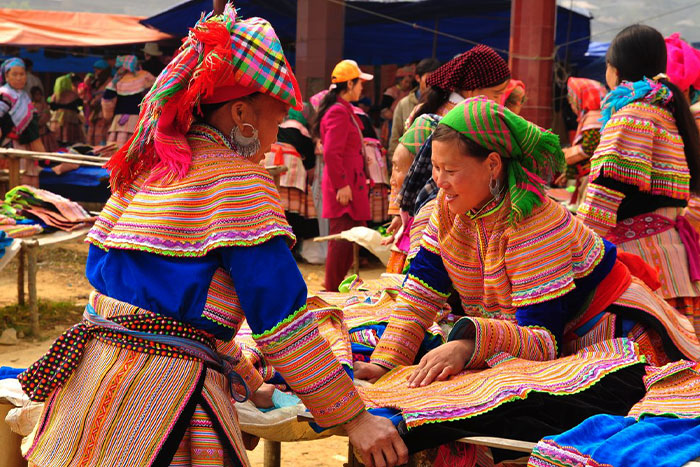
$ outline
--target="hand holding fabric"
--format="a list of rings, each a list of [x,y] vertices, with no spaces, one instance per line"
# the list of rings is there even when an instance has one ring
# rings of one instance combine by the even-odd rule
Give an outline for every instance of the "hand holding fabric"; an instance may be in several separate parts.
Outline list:
[[[387,369],[375,364],[357,361],[353,365],[353,373],[355,378],[365,380],[371,383],[375,382],[386,373],[389,371]]]
[[[274,406],[272,397],[275,390],[275,385],[264,383],[251,395],[250,399],[255,405],[258,408],[270,408]]]
[[[463,370],[474,351],[474,341],[470,339],[459,339],[444,344],[428,352],[420,361],[418,367],[408,379],[408,383],[409,387],[421,387],[430,384],[434,381],[443,381]]]

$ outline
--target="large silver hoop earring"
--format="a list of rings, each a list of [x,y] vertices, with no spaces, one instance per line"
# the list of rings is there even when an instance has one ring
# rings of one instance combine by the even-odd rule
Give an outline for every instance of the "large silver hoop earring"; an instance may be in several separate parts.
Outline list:
[[[258,138],[258,130],[252,125],[244,122],[243,127],[249,126],[252,130],[252,136],[244,136],[241,130],[238,126],[234,126],[230,133],[229,138],[234,151],[245,158],[249,158],[257,154],[260,149],[261,144]]]
[[[490,192],[495,199],[499,195],[501,190],[500,185],[498,180],[492,176],[491,175],[489,182],[489,188]]]

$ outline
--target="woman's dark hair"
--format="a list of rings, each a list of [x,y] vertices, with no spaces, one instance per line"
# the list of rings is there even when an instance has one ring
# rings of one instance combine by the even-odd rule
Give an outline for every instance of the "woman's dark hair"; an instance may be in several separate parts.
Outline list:
[[[645,25],[636,24],[627,27],[615,36],[607,52],[606,61],[618,71],[620,81],[638,81],[646,77],[651,79],[660,73],[665,73],[667,65],[667,51],[664,38],[656,29]],[[671,110],[684,145],[684,149],[690,174],[690,190],[696,194],[700,194],[700,136],[687,100],[681,90],[666,78],[657,79],[670,89],[673,95]]]
[[[409,127],[417,117],[424,114],[435,114],[448,100],[451,93],[436,86],[431,86],[421,97],[418,110],[414,114],[408,123]]]
[[[320,137],[320,126],[322,118],[331,106],[336,103],[339,95],[348,89],[348,83],[357,83],[360,78],[356,78],[349,81],[338,83],[324,96],[319,105],[319,107],[311,128],[313,136]]]
[[[193,111],[196,120],[204,123],[208,121],[209,117],[217,110],[225,105],[230,102],[238,100],[243,100],[249,102],[255,101],[254,100],[263,93],[257,92],[240,98],[227,101],[219,102],[220,103],[200,104],[198,109],[195,107]]]
[[[459,148],[462,153],[470,156],[478,158],[483,160],[487,158],[492,151],[480,145],[456,130],[446,125],[438,125],[432,135],[432,141],[449,142],[457,142]]]

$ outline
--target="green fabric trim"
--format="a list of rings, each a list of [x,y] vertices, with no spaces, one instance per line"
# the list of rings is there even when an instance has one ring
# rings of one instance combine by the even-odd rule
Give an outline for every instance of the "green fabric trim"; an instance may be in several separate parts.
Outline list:
[[[272,328],[259,334],[252,334],[253,339],[260,339],[271,336],[277,332],[283,327],[296,320],[298,316],[307,310],[307,305],[305,304],[277,324]]]

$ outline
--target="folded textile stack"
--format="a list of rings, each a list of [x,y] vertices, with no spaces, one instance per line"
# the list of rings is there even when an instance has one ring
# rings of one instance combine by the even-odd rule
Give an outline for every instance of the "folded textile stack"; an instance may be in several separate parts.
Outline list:
[[[23,185],[14,188],[6,194],[3,209],[3,213],[14,220],[16,228],[19,224],[23,224],[25,220],[35,221],[46,226],[65,231],[72,231],[87,226],[93,222],[94,218],[78,204],[54,193],[33,187]]]
[[[27,219],[23,219],[18,215],[16,216],[21,218],[19,220],[4,214],[0,214],[0,233],[10,238],[20,238],[29,237],[43,232],[43,227],[35,221]],[[4,207],[4,205],[0,205],[0,207]]]

